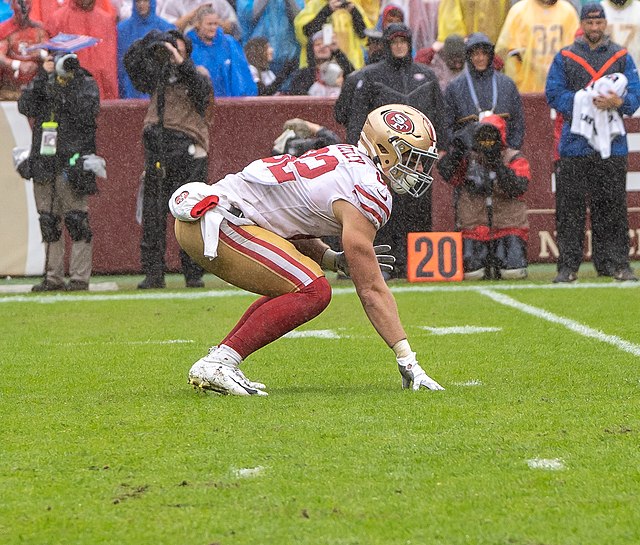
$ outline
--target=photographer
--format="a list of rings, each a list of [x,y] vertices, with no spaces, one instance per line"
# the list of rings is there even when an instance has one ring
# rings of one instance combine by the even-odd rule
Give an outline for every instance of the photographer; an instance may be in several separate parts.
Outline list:
[[[197,71],[191,59],[191,42],[178,31],[173,30],[165,33],[152,31],[132,45],[125,55],[124,65],[135,88],[141,92],[151,95],[151,101],[144,121],[143,140],[145,151],[145,168],[142,192],[142,225],[141,258],[145,279],[137,286],[141,289],[165,288],[166,221],[168,212],[168,199],[176,188],[188,181],[206,181],[208,168],[209,131],[207,109],[213,102],[213,92],[209,79]],[[181,250],[180,256],[187,287],[203,287],[203,270]]]
[[[85,160],[96,152],[96,120],[100,107],[98,86],[90,73],[81,67],[75,54],[59,54],[47,58],[18,100],[18,110],[33,121],[32,147],[29,158],[20,168],[20,173],[25,179],[33,178],[34,193],[43,241],[46,245],[45,279],[33,287],[33,291],[88,290],[92,266],[92,235],[88,214],[88,196],[97,192],[95,173],[86,169]],[[63,221],[72,241],[69,265],[70,282],[67,287],[64,282],[64,259],[65,245],[62,230]]]
[[[486,278],[519,279],[527,276],[527,252],[528,226],[526,205],[520,198],[526,191],[530,178],[529,162],[519,151],[506,147],[506,121],[501,117],[494,114],[486,117],[479,123],[470,124],[455,133],[449,147],[449,152],[438,162],[438,169],[444,180],[456,187],[456,228],[462,232],[465,279],[476,280]]]

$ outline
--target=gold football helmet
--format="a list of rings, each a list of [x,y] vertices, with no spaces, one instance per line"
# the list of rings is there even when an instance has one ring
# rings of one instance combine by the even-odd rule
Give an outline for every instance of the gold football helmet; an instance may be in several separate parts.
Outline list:
[[[378,169],[385,177],[391,189],[398,194],[408,194],[418,198],[425,193],[433,181],[430,172],[438,156],[436,145],[436,133],[430,120],[420,111],[410,106],[398,104],[387,104],[370,112],[364,125],[359,140],[359,146],[371,158]]]

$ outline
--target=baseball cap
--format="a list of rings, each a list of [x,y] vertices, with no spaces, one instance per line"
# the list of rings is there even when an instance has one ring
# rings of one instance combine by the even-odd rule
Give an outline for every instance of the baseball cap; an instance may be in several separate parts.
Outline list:
[[[600,3],[588,3],[583,6],[581,10],[580,16],[580,20],[591,19],[597,19],[602,18],[606,19],[605,11]]]

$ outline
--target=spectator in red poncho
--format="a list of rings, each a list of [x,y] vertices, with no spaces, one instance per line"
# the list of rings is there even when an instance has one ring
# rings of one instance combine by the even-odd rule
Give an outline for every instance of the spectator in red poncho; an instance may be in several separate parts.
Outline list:
[[[86,35],[103,40],[95,46],[81,50],[77,53],[80,64],[93,75],[99,87],[101,100],[118,98],[117,62],[117,36],[115,16],[109,14],[100,8],[96,7],[96,0],[73,0],[69,4],[57,9],[44,25],[51,36],[63,33]]]
[[[31,16],[34,20],[43,21],[54,13],[59,8],[69,4],[69,0],[32,0],[32,7]],[[96,0],[96,6],[102,9],[114,17],[117,15],[116,10],[110,0]]]
[[[0,100],[17,100],[23,88],[35,75],[41,59],[39,50],[31,52],[25,52],[26,47],[45,41],[48,37],[46,32],[40,23],[32,21],[30,17],[31,0],[12,0],[11,4],[14,14],[11,18],[0,24]]]

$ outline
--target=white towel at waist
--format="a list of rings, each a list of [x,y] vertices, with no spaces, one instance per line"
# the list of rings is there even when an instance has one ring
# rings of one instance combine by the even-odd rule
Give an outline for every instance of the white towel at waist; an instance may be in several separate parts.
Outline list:
[[[594,150],[600,153],[603,159],[610,157],[612,140],[617,136],[626,134],[622,118],[616,110],[600,110],[593,103],[594,98],[605,95],[612,91],[622,98],[626,93],[628,81],[624,74],[615,73],[604,76],[585,88],[576,92],[574,99],[571,132],[583,136]]]
[[[239,217],[229,212],[231,206],[226,196],[217,192],[214,186],[199,182],[191,182],[180,187],[174,192],[169,201],[169,208],[172,214],[177,220],[189,222],[200,220],[201,229],[204,245],[204,255],[212,261],[217,255],[217,250],[219,242],[219,232],[222,221],[226,220],[236,225],[249,225],[254,223],[243,217]]]

